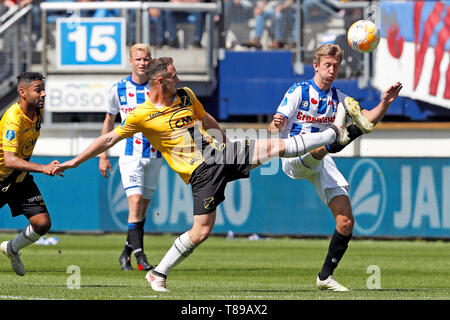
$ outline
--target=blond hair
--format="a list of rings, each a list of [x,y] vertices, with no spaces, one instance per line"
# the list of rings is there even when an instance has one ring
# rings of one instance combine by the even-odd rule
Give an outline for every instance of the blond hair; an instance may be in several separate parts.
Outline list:
[[[151,59],[151,50],[149,45],[144,43],[136,43],[130,47],[129,52],[130,58],[132,57],[134,52],[139,51],[141,51],[148,52],[148,53]]]
[[[314,55],[313,62],[319,65],[322,57],[327,55],[332,56],[338,58],[339,62],[339,65],[342,61],[344,56],[344,51],[338,46],[340,45],[332,44],[324,44],[319,47],[316,51]]]

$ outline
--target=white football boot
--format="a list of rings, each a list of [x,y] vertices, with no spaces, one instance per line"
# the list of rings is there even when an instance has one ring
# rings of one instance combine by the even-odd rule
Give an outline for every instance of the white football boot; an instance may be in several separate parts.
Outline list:
[[[346,97],[344,100],[345,107],[353,122],[364,134],[370,133],[373,129],[375,125],[371,122],[362,114],[361,109],[359,102],[354,99],[350,97]]]
[[[332,125],[332,126],[336,133],[337,137],[336,139],[339,144],[344,145],[348,144],[350,140],[346,126],[346,119],[347,117],[345,108],[342,103],[338,103],[337,110],[335,115],[335,119]]]
[[[318,288],[322,290],[328,290],[338,292],[343,292],[348,291],[350,290],[340,284],[330,275],[327,279],[321,281],[318,275],[316,283]]]
[[[149,283],[154,291],[161,292],[166,292],[170,291],[166,288],[166,278],[155,274],[154,274],[151,269],[150,271],[148,271],[145,277],[146,279]]]
[[[9,258],[12,269],[16,272],[16,274],[20,276],[24,276],[25,274],[25,268],[21,259],[19,253],[14,253],[12,249],[12,246],[11,241],[5,241],[0,244],[0,250]]]

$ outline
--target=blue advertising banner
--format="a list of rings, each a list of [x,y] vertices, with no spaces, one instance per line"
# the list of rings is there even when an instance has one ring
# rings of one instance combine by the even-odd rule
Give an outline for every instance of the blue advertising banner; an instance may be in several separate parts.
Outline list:
[[[445,158],[335,158],[336,163],[351,185],[350,195],[355,219],[354,235],[373,237],[379,236],[400,237],[450,237],[450,160]],[[226,200],[218,207],[216,222],[213,233],[225,233],[231,229],[236,235],[253,233],[279,235],[331,235],[335,227],[335,222],[327,206],[320,201],[312,185],[307,181],[292,180],[282,172],[280,159],[273,161],[252,171],[251,178],[231,182],[226,188]],[[114,173],[107,180],[99,174],[97,159],[91,160],[77,168],[66,172],[64,178],[33,174],[44,197],[52,217],[52,231],[127,231],[128,204],[122,187],[117,159],[112,158]],[[171,232],[180,233],[190,229],[193,219],[191,189],[164,162],[160,175],[159,184],[147,214],[146,232]],[[12,219],[7,205],[0,210],[0,229],[23,229],[27,220],[22,216]],[[33,161],[47,163],[54,159],[46,157],[34,157]]]
[[[59,68],[78,68],[83,67],[93,69],[91,68],[114,67],[123,68],[125,63],[125,18],[62,18],[57,20],[57,41],[56,41],[58,65]]]

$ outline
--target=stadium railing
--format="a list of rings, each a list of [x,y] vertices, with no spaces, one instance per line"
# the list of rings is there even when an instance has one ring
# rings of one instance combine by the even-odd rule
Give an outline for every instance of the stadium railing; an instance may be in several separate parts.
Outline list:
[[[11,91],[16,85],[15,81],[18,73],[24,70],[31,65],[31,15],[32,5],[28,5],[21,9],[18,7],[8,10],[5,14],[0,17],[1,24],[0,27],[0,99]]]

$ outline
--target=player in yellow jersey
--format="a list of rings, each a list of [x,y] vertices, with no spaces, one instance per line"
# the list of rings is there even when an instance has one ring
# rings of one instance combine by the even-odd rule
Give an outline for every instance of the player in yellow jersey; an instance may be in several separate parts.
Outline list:
[[[0,244],[1,251],[9,258],[14,271],[22,277],[25,273],[25,269],[18,252],[22,248],[31,244],[48,232],[51,226],[51,221],[47,208],[40,192],[29,172],[38,172],[53,176],[53,172],[59,162],[55,160],[46,165],[30,162],[33,150],[40,133],[41,123],[45,98],[44,79],[43,74],[32,72],[23,72],[17,77],[18,81],[17,89],[19,94],[19,102],[11,106],[5,113],[0,122],[0,208],[8,203],[13,217],[24,214],[29,223],[17,237],[10,241],[5,241]]]
[[[319,133],[306,134],[286,139],[248,140],[232,142],[227,140],[217,121],[206,111],[193,92],[188,88],[176,89],[179,80],[171,58],[158,58],[151,61],[148,71],[150,94],[148,100],[132,111],[117,129],[96,139],[88,148],[75,158],[59,165],[54,173],[60,173],[67,169],[76,167],[85,161],[105,151],[121,140],[141,131],[153,146],[160,151],[171,168],[178,173],[185,182],[191,184],[194,201],[194,221],[192,229],[179,236],[158,265],[145,276],[154,291],[168,291],[166,287],[166,279],[170,269],[187,257],[199,245],[208,238],[213,228],[216,216],[216,208],[224,199],[224,192],[227,183],[234,180],[249,177],[250,170],[274,157],[297,157],[319,146],[338,141],[343,145],[349,141],[344,125],[346,116],[344,107],[338,108],[336,119],[329,128]]]

